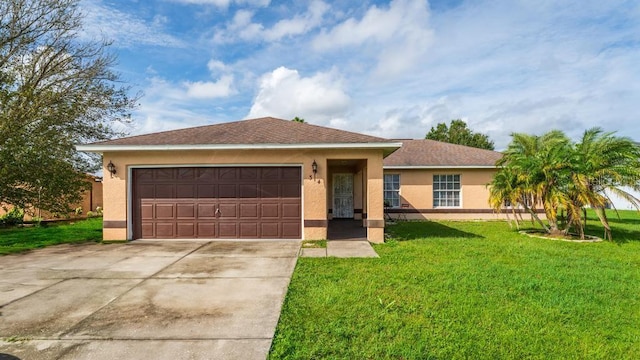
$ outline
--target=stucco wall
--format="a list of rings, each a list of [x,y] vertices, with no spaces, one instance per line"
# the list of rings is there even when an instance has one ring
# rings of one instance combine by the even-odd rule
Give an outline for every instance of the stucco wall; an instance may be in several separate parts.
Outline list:
[[[310,222],[316,226],[305,226],[303,230],[303,239],[325,239],[327,234],[326,224],[328,211],[327,204],[327,191],[328,159],[362,159],[369,163],[377,164],[380,168],[379,173],[373,173],[377,178],[369,178],[368,195],[382,199],[382,150],[345,150],[337,149],[335,150],[247,150],[169,151],[109,152],[103,154],[105,175],[103,183],[104,201],[104,240],[121,240],[130,239],[130,218],[128,214],[129,181],[130,169],[137,166],[142,167],[182,165],[187,166],[243,165],[247,166],[278,165],[297,165],[302,166],[303,222]],[[111,161],[116,167],[117,174],[111,178],[105,166]],[[374,209],[375,219],[383,220],[382,203],[378,202],[379,209]],[[383,241],[383,234],[374,233],[368,240],[372,241]],[[318,165],[318,171],[314,178],[311,165],[314,159]]]
[[[400,174],[400,198],[402,206],[397,210],[404,211],[404,215],[409,219],[492,219],[498,217],[491,210],[488,202],[489,196],[489,190],[487,186],[496,170],[492,169],[422,169],[398,170],[386,169],[384,174]],[[439,207],[434,209],[433,202],[433,175],[460,175],[461,189],[461,207]],[[392,216],[398,216],[392,210]]]
[[[87,190],[83,194],[82,200],[79,204],[71,205],[72,210],[78,207],[82,207],[82,216],[86,216],[89,211],[95,211],[97,207],[103,207],[102,181],[96,181],[96,178],[92,176],[87,176],[87,182],[91,184],[91,190]],[[33,217],[29,212],[33,212],[37,217],[38,215],[43,219],[50,219],[65,218],[66,215],[75,216],[74,212],[67,214],[61,214],[62,216],[57,217],[46,211],[40,211],[36,208],[32,208],[27,212],[25,213],[24,220],[27,221],[31,221]],[[13,208],[12,204],[0,203],[0,216],[5,214]]]

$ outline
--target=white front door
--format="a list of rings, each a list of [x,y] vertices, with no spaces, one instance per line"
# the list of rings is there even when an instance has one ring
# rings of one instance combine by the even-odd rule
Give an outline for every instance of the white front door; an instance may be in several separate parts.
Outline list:
[[[353,203],[353,174],[347,174],[333,174],[333,218],[354,218]]]

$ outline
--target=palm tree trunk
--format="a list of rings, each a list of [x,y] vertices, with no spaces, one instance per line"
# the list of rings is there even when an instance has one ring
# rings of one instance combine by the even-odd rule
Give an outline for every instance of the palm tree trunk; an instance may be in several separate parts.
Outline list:
[[[594,208],[594,209],[604,228],[604,236],[606,240],[611,241],[612,241],[612,235],[611,228],[608,222],[604,208],[600,207],[599,207]]]
[[[529,212],[531,215],[536,221],[536,222],[540,224],[541,226],[545,231],[545,232],[550,233],[550,229],[545,224],[537,215],[535,211],[524,204],[524,206],[525,210]]]

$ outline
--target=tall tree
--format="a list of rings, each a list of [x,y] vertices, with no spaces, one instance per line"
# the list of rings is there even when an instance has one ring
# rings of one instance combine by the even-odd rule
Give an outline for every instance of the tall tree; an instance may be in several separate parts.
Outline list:
[[[494,150],[494,142],[490,140],[488,136],[484,134],[475,132],[468,128],[467,123],[460,119],[451,120],[449,127],[446,123],[438,123],[435,128],[431,127],[430,131],[426,134],[425,138],[449,143],[463,145],[490,150]]]
[[[292,121],[301,123],[305,123],[305,120],[302,118],[300,118],[296,116],[296,117],[293,118]]]
[[[75,144],[111,138],[119,133],[112,127],[115,122],[128,122],[136,100],[127,95],[129,89],[121,84],[117,75],[110,69],[116,59],[106,52],[109,43],[80,41],[78,34],[82,29],[82,16],[78,7],[79,0],[2,0],[0,4],[0,202],[10,203],[23,208],[35,207],[53,212],[67,212],[70,205],[78,201],[86,184],[83,173],[95,169],[97,162],[75,151]]]

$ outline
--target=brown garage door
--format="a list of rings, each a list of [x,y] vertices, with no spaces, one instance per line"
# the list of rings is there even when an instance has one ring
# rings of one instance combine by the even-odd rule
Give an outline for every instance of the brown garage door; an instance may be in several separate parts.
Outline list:
[[[183,168],[164,168],[134,169],[132,173],[133,183],[133,216],[134,238],[301,238],[301,169],[297,167],[188,167]]]

